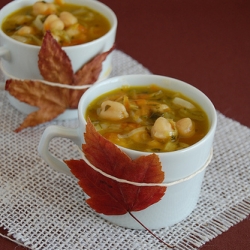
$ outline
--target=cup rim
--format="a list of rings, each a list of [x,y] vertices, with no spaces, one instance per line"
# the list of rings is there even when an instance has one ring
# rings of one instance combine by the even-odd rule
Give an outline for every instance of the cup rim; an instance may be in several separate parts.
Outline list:
[[[145,155],[149,155],[153,153],[160,155],[166,154],[171,155],[185,153],[194,149],[198,147],[206,141],[209,137],[213,136],[214,133],[216,129],[217,123],[217,115],[216,110],[213,104],[209,98],[200,90],[192,85],[188,83],[178,79],[166,76],[160,75],[148,74],[150,75],[142,74],[135,74],[131,75],[125,75],[112,77],[102,81],[92,86],[88,89],[85,92],[82,96],[79,102],[78,107],[78,118],[81,124],[86,124],[87,122],[84,117],[83,110],[83,106],[82,104],[85,99],[86,96],[89,95],[98,88],[106,85],[111,81],[125,77],[126,79],[133,78],[141,78],[145,77],[150,78],[152,79],[152,84],[158,85],[157,84],[157,82],[153,82],[153,79],[163,79],[174,81],[176,81],[187,86],[192,89],[197,93],[204,98],[209,106],[209,108],[212,112],[211,119],[209,119],[210,125],[209,129],[206,135],[200,140],[194,144],[186,148],[174,151],[168,152],[151,152],[139,151],[123,147],[116,144],[116,146],[125,152],[130,152],[138,155],[142,153]],[[116,88],[113,88],[108,91],[111,91],[115,89]],[[93,100],[97,98],[96,96]],[[201,103],[197,104],[201,105]],[[135,86],[134,83],[133,86]],[[168,89],[167,86],[166,89]]]
[[[66,46],[62,47],[63,50],[70,50],[81,47],[88,47],[93,45],[101,40],[106,39],[106,37],[113,33],[117,28],[118,22],[117,17],[113,10],[110,7],[99,1],[87,0],[82,0],[82,3],[78,5],[86,6],[91,5],[90,8],[94,8],[91,6],[99,6],[109,12],[110,16],[108,18],[107,15],[102,14],[109,20],[111,26],[110,30],[107,33],[100,37],[92,41],[85,43],[76,45]],[[34,49],[40,49],[41,46],[37,45],[27,44],[16,40],[10,37],[4,33],[1,27],[0,27],[0,35],[4,37],[9,41],[17,45],[17,46],[21,46]],[[18,1],[12,1],[7,4],[1,9],[0,8],[0,13],[5,11],[6,8],[9,8],[9,6],[18,4]],[[15,11],[16,10],[14,10],[4,16],[0,24],[0,26],[2,26],[3,21],[6,16]],[[25,2],[29,3],[31,0],[21,0],[22,4],[26,3]],[[67,0],[66,1],[66,3],[72,3]],[[112,21],[111,23],[110,18],[111,16]],[[27,4],[27,6],[29,5],[31,4]]]

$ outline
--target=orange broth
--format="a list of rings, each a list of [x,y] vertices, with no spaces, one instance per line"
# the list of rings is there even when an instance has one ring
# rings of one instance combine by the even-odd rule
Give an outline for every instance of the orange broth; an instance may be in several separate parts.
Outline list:
[[[164,152],[180,150],[194,144],[200,140],[207,134],[209,127],[209,122],[206,114],[199,105],[183,95],[172,91],[160,88],[154,84],[148,87],[131,87],[125,86],[119,89],[103,94],[92,102],[86,110],[85,119],[89,117],[98,132],[113,143],[130,149],[148,152]],[[174,123],[183,118],[189,117],[195,125],[195,132],[191,137],[187,138],[178,135],[178,130],[175,136],[170,136],[169,140],[164,142],[156,140],[152,137],[150,132],[157,118],[163,117]],[[123,119],[114,121],[115,120],[104,119],[100,117],[101,104],[108,100],[118,102],[124,105],[129,116]],[[177,97],[182,99],[192,104],[193,108],[189,108],[178,105],[176,105],[173,100]],[[163,111],[156,109],[162,105],[170,107],[167,111]]]
[[[61,12],[66,11],[70,13],[77,18],[77,23],[68,27],[66,27],[62,30],[51,29],[52,34],[56,40],[60,43],[61,46],[69,46],[81,44],[89,42],[99,38],[105,34],[109,31],[111,26],[109,22],[106,17],[99,13],[85,6],[81,6],[67,3],[59,4],[54,3],[56,10],[52,14],[59,16]],[[46,19],[51,13],[47,14],[35,15],[33,11],[33,6],[28,6],[18,10],[6,17],[2,24],[2,28],[3,32],[14,39],[24,43],[40,46],[45,32],[44,27],[44,23]],[[18,31],[24,26],[32,27],[32,32],[21,34],[20,35]]]

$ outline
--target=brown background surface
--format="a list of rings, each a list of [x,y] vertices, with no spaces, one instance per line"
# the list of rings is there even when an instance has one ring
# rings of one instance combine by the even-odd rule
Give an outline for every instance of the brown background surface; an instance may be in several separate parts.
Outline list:
[[[215,105],[216,109],[228,117],[238,121],[242,124],[250,127],[250,1],[246,0],[153,0],[101,0],[113,9],[118,18],[118,27],[116,43],[118,49],[129,55],[147,68],[153,73],[180,79],[194,85],[205,93]],[[203,250],[241,250],[250,249],[250,216],[200,248]],[[7,250],[19,250],[26,249],[0,237],[0,249]],[[0,6],[1,8],[10,1],[6,0],[1,0]],[[7,233],[2,228],[1,233]]]

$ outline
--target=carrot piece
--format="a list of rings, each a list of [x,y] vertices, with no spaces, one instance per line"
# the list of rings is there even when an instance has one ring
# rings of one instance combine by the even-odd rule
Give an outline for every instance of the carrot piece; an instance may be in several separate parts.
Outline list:
[[[135,100],[136,104],[140,106],[145,105],[147,104],[147,100],[143,99],[139,99]]]

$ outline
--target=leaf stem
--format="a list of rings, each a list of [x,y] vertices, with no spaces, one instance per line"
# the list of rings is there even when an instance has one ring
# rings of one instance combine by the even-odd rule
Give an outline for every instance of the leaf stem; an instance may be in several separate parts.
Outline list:
[[[165,245],[169,248],[173,248],[172,249],[175,247],[168,244],[161,239],[156,235],[149,229],[140,221],[130,212],[128,212],[133,219],[134,219],[146,230],[154,237],[159,241]]]

